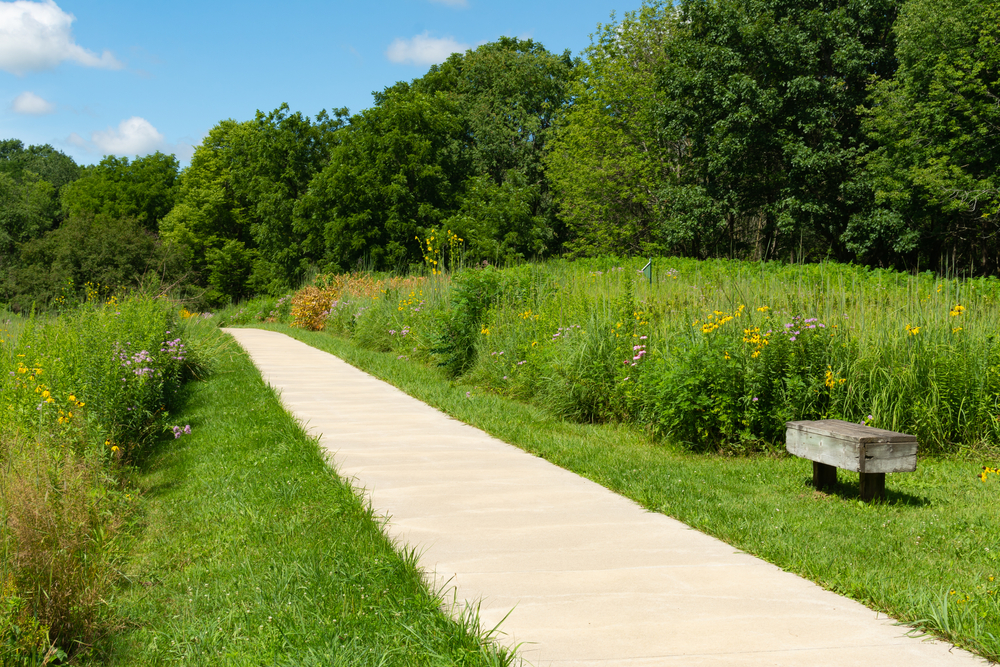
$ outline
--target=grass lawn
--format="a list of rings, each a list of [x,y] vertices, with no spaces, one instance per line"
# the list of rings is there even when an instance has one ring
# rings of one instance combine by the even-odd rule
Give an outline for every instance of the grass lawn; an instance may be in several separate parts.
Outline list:
[[[841,471],[838,486],[829,494],[813,491],[810,461],[784,456],[729,457],[691,454],[667,443],[653,441],[637,427],[568,423],[540,409],[446,380],[438,370],[399,359],[397,354],[365,351],[338,337],[274,324],[260,327],[280,331],[333,354],[465,422],[631,498],[651,510],[662,512],[797,574],[994,660],[1000,659],[1000,579],[1000,478],[990,474],[984,483],[979,476],[985,463],[995,467],[996,461],[934,458],[921,458],[916,472],[887,475],[887,501],[869,505],[858,500],[857,475]]]
[[[138,542],[123,588],[112,603],[122,619],[122,628],[100,642],[83,662],[95,665],[369,665],[509,665],[512,659],[483,638],[473,618],[455,622],[441,611],[443,601],[424,586],[413,554],[394,548],[381,530],[381,522],[354,490],[328,467],[318,447],[287,414],[241,350],[232,344],[220,349],[214,370],[205,380],[189,383],[170,422],[191,427],[191,434],[161,441],[138,467],[133,481],[145,495]]]

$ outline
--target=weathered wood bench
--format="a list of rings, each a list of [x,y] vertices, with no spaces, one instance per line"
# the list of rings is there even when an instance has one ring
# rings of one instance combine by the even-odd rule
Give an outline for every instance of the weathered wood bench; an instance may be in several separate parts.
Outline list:
[[[833,486],[837,479],[836,468],[858,472],[860,476],[860,497],[866,502],[885,497],[885,473],[915,471],[918,442],[912,435],[874,428],[840,420],[786,422],[786,448],[789,453],[813,461],[813,484],[816,489],[822,490]]]

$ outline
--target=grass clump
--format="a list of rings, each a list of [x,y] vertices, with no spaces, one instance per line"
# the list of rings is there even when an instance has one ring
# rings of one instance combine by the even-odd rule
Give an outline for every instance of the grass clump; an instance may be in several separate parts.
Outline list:
[[[191,433],[167,440],[151,451],[135,481],[143,488],[144,530],[116,603],[127,629],[107,638],[84,664],[203,665],[510,665],[513,656],[488,642],[470,615],[457,623],[442,612],[442,599],[425,588],[413,552],[398,552],[381,531],[382,521],[348,484],[335,475],[317,445],[285,411],[246,356],[235,346],[223,348],[218,341],[202,344],[218,350],[215,373],[183,387],[175,418],[191,426]]]

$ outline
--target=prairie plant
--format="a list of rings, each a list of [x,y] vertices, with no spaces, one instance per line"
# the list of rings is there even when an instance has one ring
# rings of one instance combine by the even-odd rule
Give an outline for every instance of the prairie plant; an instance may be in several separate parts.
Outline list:
[[[451,377],[460,377],[492,391],[539,402],[563,415],[587,421],[630,419],[697,449],[747,450],[774,447],[781,439],[785,420],[834,417],[916,434],[927,452],[1000,446],[1000,282],[994,279],[958,280],[833,264],[793,265],[675,259],[660,260],[651,285],[638,272],[642,262],[606,257],[572,262],[560,260],[505,269],[478,267],[435,278],[434,301],[418,317],[407,310],[403,291],[388,298],[387,284],[371,277],[327,277],[346,297],[348,305],[335,307],[329,317],[334,329],[373,349],[393,349],[441,364]],[[380,287],[345,289],[350,283]]]

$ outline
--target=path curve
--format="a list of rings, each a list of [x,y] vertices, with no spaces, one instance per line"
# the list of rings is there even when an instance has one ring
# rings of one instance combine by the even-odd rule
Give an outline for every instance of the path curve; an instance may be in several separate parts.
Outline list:
[[[503,644],[521,644],[519,654],[537,667],[681,666],[839,666],[867,664],[883,667],[926,667],[986,665],[986,661],[942,642],[909,638],[891,619],[660,514],[648,512],[630,500],[460,422],[333,356],[279,333],[253,329],[224,329],[245,349],[285,406],[329,452],[338,472],[366,491],[376,511],[390,517],[386,530],[392,539],[415,548],[432,586],[453,586],[457,600],[478,603],[484,628],[502,621]]]

